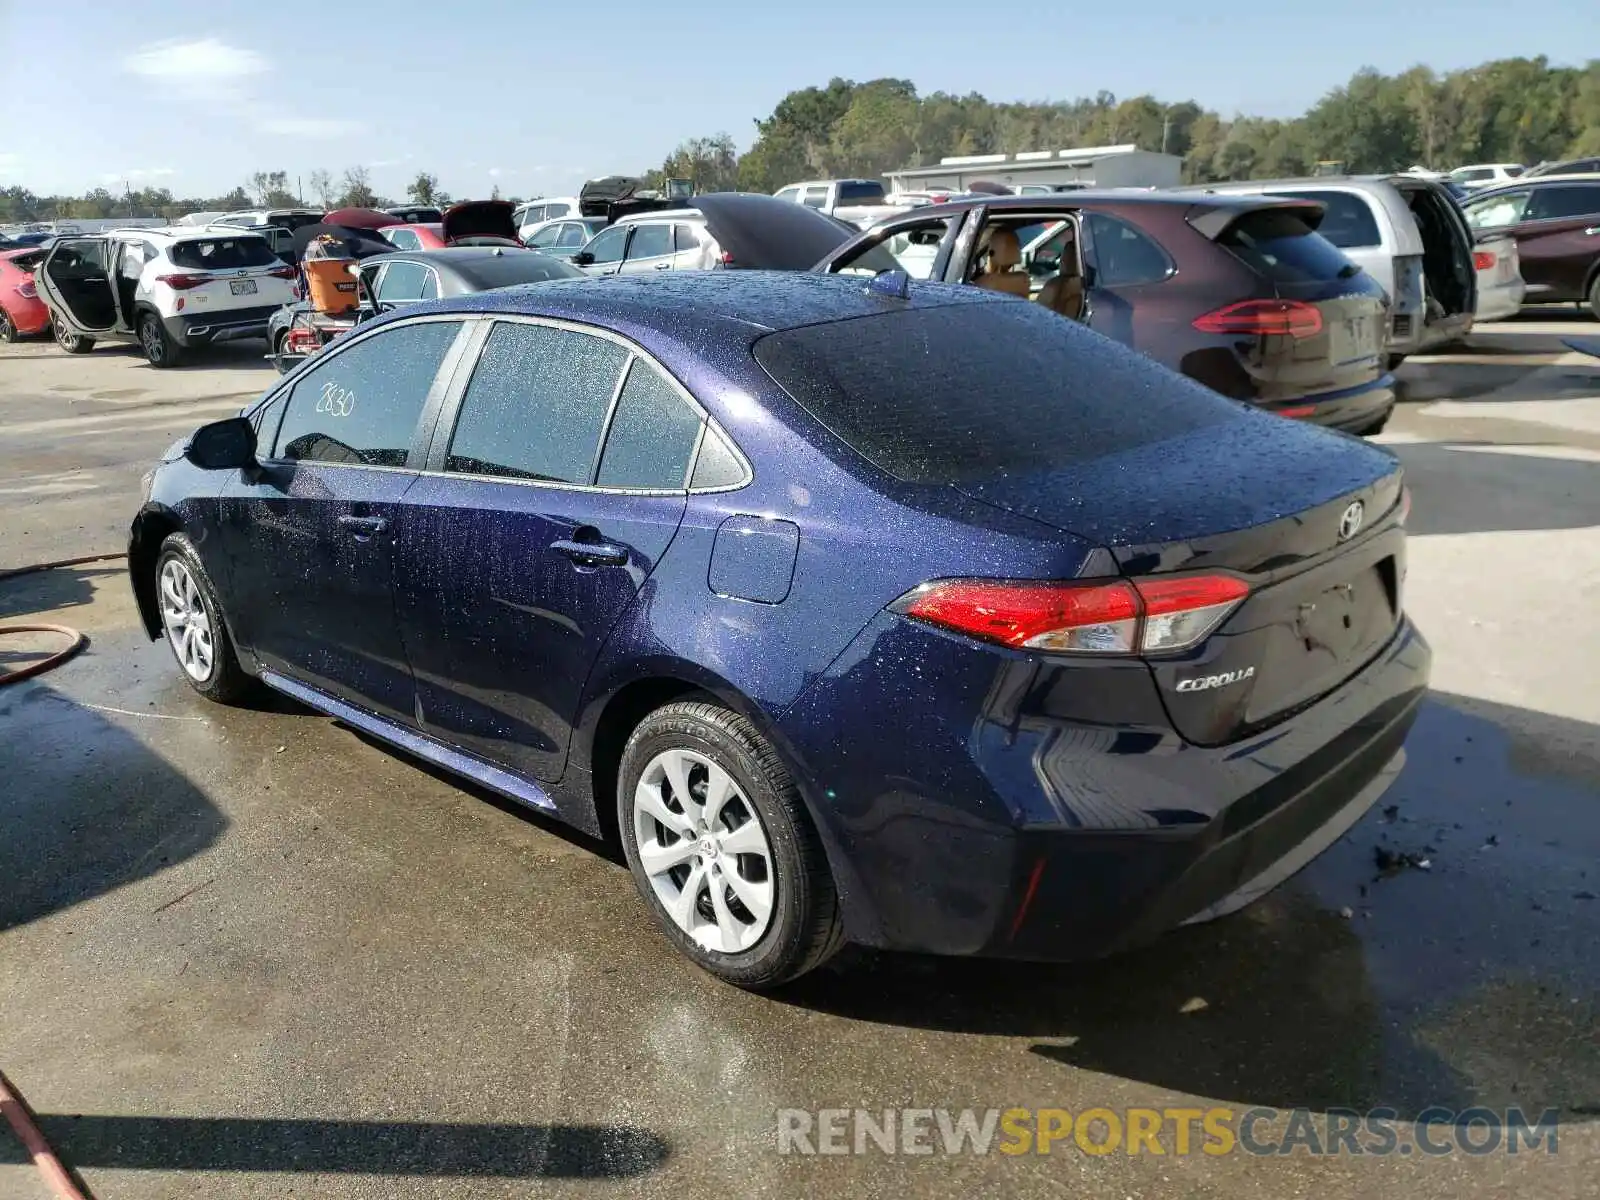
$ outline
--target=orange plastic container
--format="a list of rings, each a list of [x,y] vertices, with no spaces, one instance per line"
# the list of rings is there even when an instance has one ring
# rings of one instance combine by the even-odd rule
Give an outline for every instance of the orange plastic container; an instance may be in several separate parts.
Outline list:
[[[358,284],[350,270],[353,260],[342,258],[322,258],[302,261],[302,268],[306,276],[311,304],[314,309],[322,314],[335,315],[351,312],[358,307]]]

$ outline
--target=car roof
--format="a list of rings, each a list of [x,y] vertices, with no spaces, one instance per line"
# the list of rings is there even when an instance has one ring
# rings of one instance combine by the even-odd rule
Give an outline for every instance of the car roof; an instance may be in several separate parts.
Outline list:
[[[250,237],[263,241],[267,240],[256,229],[236,226],[168,226],[138,227],[111,227],[101,232],[105,235],[146,236],[173,241],[212,240],[223,238]]]
[[[657,335],[690,347],[728,339],[747,341],[763,333],[904,310],[966,304],[1015,302],[1013,297],[969,286],[908,281],[904,296],[886,296],[861,277],[807,272],[742,270],[664,274],[593,276],[501,289],[427,304],[428,311],[477,312],[564,319],[612,330],[642,341]]]
[[[515,249],[519,253],[533,253],[509,245],[499,246],[452,246],[411,251],[399,250],[392,253],[370,256],[362,260],[363,265],[380,263],[393,260],[417,261],[449,266],[464,266],[476,261],[504,256]]]
[[[1600,183],[1600,173],[1574,173],[1544,175],[1532,177],[1526,176],[1493,184],[1473,191],[1467,199],[1472,202],[1484,197],[1554,185],[1566,185],[1577,184],[1594,186]]]
[[[1184,189],[1151,190],[1137,189],[1088,189],[1059,193],[1002,196],[978,195],[908,209],[906,215],[924,218],[964,212],[981,205],[993,211],[1050,211],[1056,208],[1066,212],[1085,207],[1108,206],[1154,207],[1180,205],[1191,207],[1201,203],[1212,209],[1246,211],[1280,202],[1270,197],[1257,195],[1253,192],[1236,193],[1212,192],[1206,189],[1192,187]]]
[[[626,215],[619,218],[614,224],[621,225],[626,224],[647,223],[651,221],[663,221],[674,222],[695,221],[702,223],[706,221],[705,214],[698,209],[690,208],[656,210]],[[579,218],[570,216],[557,219],[569,221]]]

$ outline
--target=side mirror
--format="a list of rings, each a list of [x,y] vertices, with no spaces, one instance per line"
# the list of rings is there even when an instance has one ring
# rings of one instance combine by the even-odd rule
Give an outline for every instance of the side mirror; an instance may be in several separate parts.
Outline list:
[[[186,459],[201,469],[210,470],[241,469],[254,465],[256,458],[256,432],[250,421],[242,417],[232,417],[202,426],[192,435],[185,450]]]
[[[592,265],[595,261],[594,256],[591,252],[584,250],[574,254],[571,260],[574,265],[579,266],[583,266]]]

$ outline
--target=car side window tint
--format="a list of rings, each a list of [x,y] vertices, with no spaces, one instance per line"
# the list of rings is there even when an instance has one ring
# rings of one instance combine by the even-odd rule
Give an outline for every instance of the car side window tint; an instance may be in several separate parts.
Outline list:
[[[1525,190],[1501,194],[1468,205],[1464,212],[1468,225],[1475,230],[1504,227],[1518,223],[1524,219],[1524,213],[1528,206],[1531,192]]]
[[[621,260],[625,242],[630,228],[623,226],[613,226],[604,230],[590,241],[585,248],[592,255],[594,264],[613,263]]]
[[[540,248],[554,246],[561,234],[562,226],[549,226],[539,230],[526,240],[530,247]]]
[[[671,253],[671,226],[664,224],[641,224],[636,227],[627,251],[627,259],[632,260],[662,256]]]
[[[1568,218],[1600,214],[1600,185],[1573,184],[1535,189],[1529,204],[1527,219],[1532,220]]]
[[[392,326],[341,349],[331,347],[294,383],[276,439],[275,457],[292,460],[393,467],[404,467],[417,423],[437,373],[462,324],[457,321],[426,321]]]
[[[1097,273],[1096,284],[1100,286],[1130,286],[1158,282],[1166,279],[1175,272],[1175,266],[1164,250],[1150,237],[1126,222],[1100,213],[1091,213],[1087,216]]]
[[[600,486],[661,490],[682,490],[685,486],[703,418],[687,403],[661,371],[637,356],[632,362],[609,427],[596,481]]]
[[[426,277],[422,286],[420,298],[424,300],[436,299],[439,294],[439,281],[437,273],[430,268],[426,270]]]
[[[559,234],[554,244],[563,248],[580,248],[588,237],[588,231],[582,224],[574,223],[567,223],[559,226]]]
[[[551,218],[568,216],[571,210],[571,206],[565,203],[553,203],[546,206],[546,218]]]
[[[701,241],[694,227],[687,225],[674,225],[675,248],[678,252],[701,248]]]
[[[416,250],[420,248],[420,242],[415,232],[407,229],[392,231],[390,239],[396,247],[405,250]]]
[[[575,331],[517,322],[497,322],[487,340],[466,389],[446,460],[446,471],[572,484],[589,484],[611,402],[629,353],[614,342]]]
[[[744,481],[746,474],[744,465],[725,438],[714,426],[709,426],[702,440],[690,487],[697,490],[735,487]]]
[[[377,285],[377,300],[388,303],[417,300],[423,298],[423,291],[429,271],[425,266],[419,263],[396,261],[387,264]]]

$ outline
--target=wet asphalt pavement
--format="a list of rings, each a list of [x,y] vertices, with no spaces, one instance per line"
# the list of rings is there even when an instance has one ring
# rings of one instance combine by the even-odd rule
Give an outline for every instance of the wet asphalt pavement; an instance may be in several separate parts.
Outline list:
[[[1064,967],[932,960],[852,951],[779,996],[749,996],[702,977],[659,939],[615,854],[282,700],[252,711],[210,706],[182,684],[165,645],[146,642],[117,562],[0,580],[0,618],[67,622],[93,639],[84,656],[38,680],[0,689],[0,1066],[31,1101],[47,1134],[101,1199],[189,1196],[797,1196],[1359,1197],[1592,1196],[1600,1155],[1600,423],[1600,363],[1555,353],[1562,325],[1518,323],[1475,334],[1477,352],[1406,365],[1407,400],[1385,438],[1406,460],[1415,498],[1407,606],[1436,647],[1436,688],[1408,743],[1408,764],[1390,793],[1349,835],[1287,886],[1243,912],[1110,962]],[[776,1109],[1250,1107],[1394,1110],[1403,1130],[1428,1108],[1563,1109],[1558,1153],[1323,1156],[1088,1155],[1065,1143],[1049,1155],[779,1155]],[[245,346],[160,376],[115,347],[71,360],[44,346],[0,352],[0,567],[119,548],[149,457],[197,422],[233,410],[268,379]],[[0,1124],[0,1198],[46,1195]],[[43,642],[0,644],[0,670]]]

